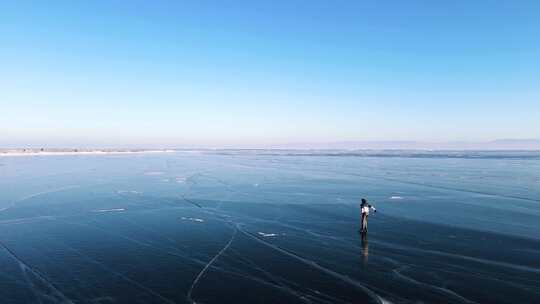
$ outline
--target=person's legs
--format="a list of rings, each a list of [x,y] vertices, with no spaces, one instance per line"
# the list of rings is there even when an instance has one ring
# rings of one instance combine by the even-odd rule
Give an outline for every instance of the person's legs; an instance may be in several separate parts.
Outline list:
[[[364,213],[362,216],[362,232],[366,232],[367,230],[367,217]]]
[[[367,232],[368,228],[368,217],[366,214],[364,217],[364,226],[363,228],[364,232]]]

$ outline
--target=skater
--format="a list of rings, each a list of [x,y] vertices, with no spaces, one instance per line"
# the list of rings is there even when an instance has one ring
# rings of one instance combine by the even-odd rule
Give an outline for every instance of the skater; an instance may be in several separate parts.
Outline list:
[[[366,199],[362,198],[360,207],[361,209],[361,233],[367,233],[367,223],[370,210],[371,209],[375,212],[376,212],[376,208],[371,205],[367,203]]]

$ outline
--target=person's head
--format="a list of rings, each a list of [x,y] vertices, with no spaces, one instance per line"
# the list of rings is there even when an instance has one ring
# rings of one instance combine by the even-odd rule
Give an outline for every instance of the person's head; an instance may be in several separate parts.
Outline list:
[[[367,204],[367,203],[366,199],[362,198],[361,201],[361,205],[363,205]]]

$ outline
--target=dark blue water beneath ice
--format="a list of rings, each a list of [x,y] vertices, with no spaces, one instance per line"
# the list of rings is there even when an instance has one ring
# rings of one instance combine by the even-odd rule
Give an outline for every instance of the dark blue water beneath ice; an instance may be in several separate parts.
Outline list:
[[[540,303],[540,153],[439,153],[416,155],[402,154],[277,153],[265,151],[206,151],[152,154],[0,157],[0,303],[439,303]],[[369,217],[369,234],[364,238],[359,233],[359,200],[366,197],[379,211]]]

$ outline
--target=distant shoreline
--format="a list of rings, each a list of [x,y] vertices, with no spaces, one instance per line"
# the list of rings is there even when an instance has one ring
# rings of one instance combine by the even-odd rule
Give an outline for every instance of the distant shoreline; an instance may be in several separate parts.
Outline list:
[[[540,159],[540,150],[529,150],[525,149],[517,150],[454,150],[448,149],[444,150],[418,149],[220,149],[216,148],[212,149],[99,149],[77,149],[71,148],[67,149],[57,148],[44,149],[26,148],[28,149],[21,148],[17,149],[0,149],[0,157],[50,156],[94,156],[117,155],[152,154],[170,153],[191,154],[207,154],[227,156],[242,155],[274,156],[285,157],[382,157],[387,158],[391,157],[406,158],[448,158],[471,159]]]
[[[51,156],[74,155],[112,155],[135,154],[162,153],[171,153],[176,151],[168,149],[160,150],[119,150],[97,149],[94,150],[90,149],[0,149],[0,157],[15,156]]]

